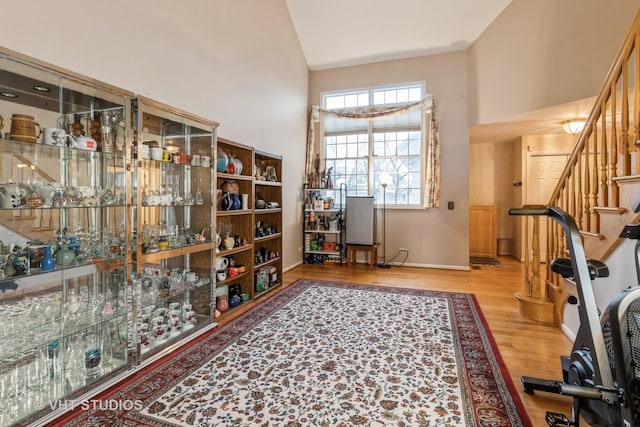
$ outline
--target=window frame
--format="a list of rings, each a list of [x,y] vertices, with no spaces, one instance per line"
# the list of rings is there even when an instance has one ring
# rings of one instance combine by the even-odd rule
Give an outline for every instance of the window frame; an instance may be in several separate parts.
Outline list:
[[[419,176],[419,198],[417,203],[407,203],[399,204],[389,202],[386,196],[386,207],[394,209],[424,209],[423,203],[425,191],[426,155],[426,147],[425,140],[428,127],[427,109],[424,104],[420,109],[420,123],[419,128],[411,126],[386,128],[379,128],[375,133],[420,131]],[[368,91],[368,106],[378,106],[383,105],[390,106],[407,104],[414,101],[407,101],[385,104],[373,104],[375,92],[392,89],[419,88],[420,92],[420,99],[424,99],[426,92],[426,83],[422,81],[375,86],[343,90],[321,92],[320,97],[323,109],[326,108],[326,98],[331,96],[356,94]],[[378,204],[382,204],[383,192],[383,187],[376,188],[374,185],[376,181],[374,171],[374,161],[379,156],[374,155],[374,121],[366,121],[366,133],[368,137],[367,166],[367,196],[374,196]],[[325,118],[320,119],[320,142],[319,153],[325,164],[327,160],[326,141],[327,136],[354,135],[360,135],[365,131],[347,131],[326,133]],[[386,158],[411,158],[412,156],[394,155]],[[357,106],[350,106],[342,108],[332,108],[336,110],[346,110]],[[350,196],[354,195],[347,187],[347,194]],[[357,159],[363,157],[344,157],[348,159]],[[408,190],[413,187],[401,187]],[[357,194],[358,197],[364,194]]]

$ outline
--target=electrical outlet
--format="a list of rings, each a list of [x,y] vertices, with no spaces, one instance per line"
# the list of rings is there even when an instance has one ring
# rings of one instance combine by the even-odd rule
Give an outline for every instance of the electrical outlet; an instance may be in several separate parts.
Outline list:
[[[408,253],[408,250],[405,248],[400,248],[399,251],[401,253]]]

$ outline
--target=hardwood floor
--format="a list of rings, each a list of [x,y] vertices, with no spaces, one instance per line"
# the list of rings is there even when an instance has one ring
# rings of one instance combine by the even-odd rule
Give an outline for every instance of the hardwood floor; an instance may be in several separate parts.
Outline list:
[[[434,290],[471,293],[475,294],[508,370],[534,426],[546,426],[544,417],[547,410],[563,413],[570,417],[572,398],[544,393],[529,395],[523,392],[520,379],[522,375],[553,379],[561,379],[560,355],[570,354],[572,343],[557,327],[540,325],[519,315],[514,294],[522,289],[523,268],[521,263],[511,258],[501,257],[502,267],[483,267],[469,271],[441,270],[410,267],[393,267],[389,269],[381,269],[360,264],[354,266],[313,265],[304,264],[283,274],[284,287],[301,278],[307,278]]]

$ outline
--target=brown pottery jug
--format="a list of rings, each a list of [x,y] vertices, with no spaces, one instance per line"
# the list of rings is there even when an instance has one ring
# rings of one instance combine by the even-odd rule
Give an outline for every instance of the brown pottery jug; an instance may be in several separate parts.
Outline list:
[[[226,295],[219,295],[218,297],[217,295],[216,309],[221,312],[222,312],[226,311],[229,307],[228,300],[228,296]]]

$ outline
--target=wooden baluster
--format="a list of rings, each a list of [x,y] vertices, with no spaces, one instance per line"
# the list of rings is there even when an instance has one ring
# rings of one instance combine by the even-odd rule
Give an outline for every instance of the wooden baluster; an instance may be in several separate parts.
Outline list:
[[[540,275],[540,247],[539,240],[540,242],[539,218],[536,216],[532,216],[533,221],[532,238],[532,273],[530,281],[531,292],[531,296],[535,298],[542,299],[546,299],[546,293],[542,294]]]
[[[591,140],[593,144],[593,151],[591,168],[592,172],[591,181],[591,189],[589,199],[589,211],[590,221],[588,231],[595,232],[599,232],[598,228],[597,213],[595,209],[598,205],[598,190],[599,186],[598,173],[598,139],[599,133],[597,127],[597,121],[594,121]],[[603,110],[601,109],[599,114],[603,114]]]
[[[638,88],[640,88],[640,71],[639,67],[640,63],[640,32],[636,30],[635,37],[635,45],[634,54],[635,52],[634,63],[635,67],[634,68],[634,75],[636,95],[634,97],[634,128],[635,126],[634,144],[636,147],[640,146],[640,98],[638,95]],[[636,165],[640,161],[636,155]],[[623,61],[626,63],[628,61]],[[638,169],[636,167],[636,172]]]
[[[529,276],[530,265],[529,254],[530,249],[529,246],[529,216],[523,217],[524,227],[524,234],[525,232],[524,240],[525,244],[524,245],[524,290],[523,292],[524,296],[532,297],[532,291],[531,284]],[[531,217],[535,220],[536,217]]]
[[[602,134],[600,144],[600,177],[599,181],[600,191],[599,189],[600,199],[599,206],[603,206],[605,207],[609,206],[608,175],[607,171],[609,162],[608,157],[608,151],[607,124],[606,103],[603,99],[602,112],[602,128],[601,132]],[[599,216],[598,214],[597,217],[598,225],[597,223],[598,232],[600,231]]]
[[[620,150],[622,158],[621,161],[621,176],[626,176],[630,175],[631,169],[631,162],[629,132],[629,124],[630,118],[628,89],[628,65],[625,60],[622,65],[622,76],[623,74],[622,82],[623,86],[622,95],[622,110],[621,112],[622,118],[621,122],[622,126],[621,131]]]
[[[579,229],[583,229],[583,203],[582,168],[582,161],[581,156],[574,167],[574,170],[576,170],[576,175],[575,179],[577,184],[576,194],[575,197],[577,201],[577,204],[575,212],[575,218],[577,225]]]
[[[575,172],[575,168],[567,178],[568,181],[569,179],[570,185],[569,183],[570,189],[570,197],[571,203],[568,211],[571,215],[575,216],[577,203],[576,196],[576,191]]]
[[[583,183],[584,187],[583,204],[583,225],[582,230],[590,230],[590,194],[590,169],[589,171],[590,163],[590,140],[593,133],[589,133],[586,140],[585,144],[584,157],[584,174]]]
[[[611,198],[611,204],[608,206],[619,207],[619,188],[616,180],[617,174],[618,143],[616,118],[617,116],[616,101],[617,103],[616,94],[617,83],[613,82],[611,89],[611,113],[612,119],[610,145],[611,155],[609,159],[608,173],[609,177],[608,183],[609,183]]]

